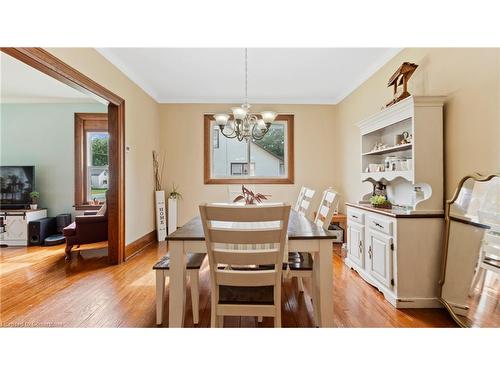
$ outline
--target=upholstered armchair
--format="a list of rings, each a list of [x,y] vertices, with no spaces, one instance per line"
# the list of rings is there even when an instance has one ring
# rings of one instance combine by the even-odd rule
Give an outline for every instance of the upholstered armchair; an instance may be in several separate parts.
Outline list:
[[[65,259],[70,261],[72,246],[104,241],[108,240],[108,216],[106,206],[105,204],[102,210],[99,211],[94,215],[76,216],[74,222],[68,226],[64,228],[63,233],[66,240]]]

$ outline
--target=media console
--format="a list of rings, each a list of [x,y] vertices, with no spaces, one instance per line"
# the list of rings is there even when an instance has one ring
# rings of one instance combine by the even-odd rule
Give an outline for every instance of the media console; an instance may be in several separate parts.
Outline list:
[[[47,210],[45,209],[30,210],[22,209],[14,209],[12,210],[0,209],[0,245],[15,246],[28,246],[28,223],[31,221],[41,219],[47,217]]]

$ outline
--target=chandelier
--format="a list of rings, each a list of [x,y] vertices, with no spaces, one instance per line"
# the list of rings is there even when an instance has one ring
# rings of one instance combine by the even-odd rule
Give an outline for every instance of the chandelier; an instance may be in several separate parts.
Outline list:
[[[268,132],[277,115],[274,111],[263,111],[259,114],[252,113],[248,110],[252,107],[248,104],[248,94],[247,90],[248,84],[248,65],[247,48],[245,48],[245,103],[238,107],[231,108],[232,114],[223,113],[214,115],[216,123],[219,127],[221,133],[228,138],[237,138],[238,141],[261,140]]]

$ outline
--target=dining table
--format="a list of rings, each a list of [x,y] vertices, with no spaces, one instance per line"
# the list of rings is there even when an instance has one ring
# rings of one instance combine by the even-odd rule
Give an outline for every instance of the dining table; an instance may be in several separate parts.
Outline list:
[[[292,209],[290,213],[287,234],[287,251],[311,253],[313,260],[312,281],[313,315],[314,325],[320,327],[333,327],[333,268],[332,264],[333,246],[333,240],[337,237],[336,233],[319,226],[303,215]],[[187,253],[207,253],[203,228],[200,216],[198,215],[170,234],[166,238],[170,261],[169,282],[169,328],[183,327],[184,323],[186,296],[186,269]]]

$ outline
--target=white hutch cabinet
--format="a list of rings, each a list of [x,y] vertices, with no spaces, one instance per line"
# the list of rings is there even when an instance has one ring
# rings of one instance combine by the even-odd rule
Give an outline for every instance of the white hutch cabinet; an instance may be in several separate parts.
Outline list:
[[[421,308],[442,307],[438,299],[443,230],[443,128],[442,111],[444,97],[410,97],[361,122],[359,126],[361,134],[361,180],[370,189],[358,203],[347,203],[347,256],[344,263],[358,272],[363,279],[380,290],[392,305],[403,308]],[[386,186],[388,198],[394,206],[390,209],[373,208],[368,202],[375,183],[382,183]],[[387,156],[409,160],[402,168],[373,171],[373,166],[382,165]],[[402,145],[394,144],[395,136],[404,132],[411,136],[411,142]],[[372,150],[375,143],[383,143],[387,145],[386,149]],[[423,193],[414,197],[415,186]]]

